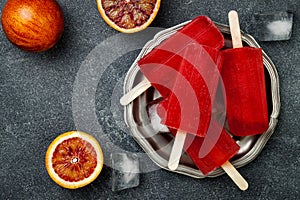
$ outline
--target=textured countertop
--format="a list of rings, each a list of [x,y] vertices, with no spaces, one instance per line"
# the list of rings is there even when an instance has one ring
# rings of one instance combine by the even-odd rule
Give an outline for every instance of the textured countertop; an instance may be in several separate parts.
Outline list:
[[[290,10],[294,12],[294,21],[292,37],[289,41],[265,42],[259,43],[275,64],[280,78],[281,111],[277,128],[261,153],[253,162],[239,169],[240,173],[249,181],[249,190],[241,192],[226,175],[215,178],[196,179],[157,168],[150,160],[146,165],[153,165],[154,170],[140,175],[140,183],[138,187],[118,192],[111,192],[112,169],[106,165],[98,178],[91,184],[83,188],[75,190],[63,189],[52,181],[46,171],[44,161],[46,150],[51,141],[60,134],[67,131],[77,129],[88,131],[97,138],[108,137],[116,146],[131,152],[144,152],[127,133],[123,118],[122,108],[114,101],[121,96],[124,76],[137,55],[145,40],[125,49],[124,37],[129,41],[139,35],[123,35],[109,27],[99,15],[95,0],[83,1],[59,0],[65,19],[65,30],[62,38],[56,46],[47,52],[36,54],[24,52],[11,44],[6,38],[1,27],[0,32],[0,101],[1,108],[0,117],[0,199],[295,199],[299,198],[300,162],[299,132],[300,100],[300,32],[300,2],[292,0],[252,0],[231,1],[215,0],[211,1],[191,0],[162,0],[161,8],[151,27],[167,28],[201,15],[207,15],[214,21],[227,24],[227,11],[236,8],[240,15],[241,29],[249,31],[251,17],[254,13]],[[80,83],[90,73],[91,78],[87,83],[95,84],[89,87],[91,96],[83,97],[79,90],[88,86]],[[89,64],[94,62],[97,55],[104,58],[99,64],[102,71],[85,71]],[[152,37],[154,32],[161,29],[149,28],[147,34],[141,38]],[[5,1],[0,1],[0,10],[4,8]],[[93,108],[96,118],[89,118]],[[101,132],[92,129],[94,126],[100,128]],[[110,51],[112,47],[117,50],[120,45],[120,51]],[[104,152],[108,152],[107,146],[103,144]]]

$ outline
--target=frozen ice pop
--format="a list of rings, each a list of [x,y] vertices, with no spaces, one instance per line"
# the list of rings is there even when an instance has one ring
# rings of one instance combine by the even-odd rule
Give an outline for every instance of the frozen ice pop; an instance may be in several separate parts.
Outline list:
[[[189,44],[193,43],[199,44],[213,48],[218,50],[222,48],[224,44],[224,39],[221,33],[215,25],[208,17],[204,16],[199,16],[194,19],[190,22],[168,39],[164,41],[145,56],[138,62],[139,66],[146,64],[169,64],[166,62],[172,62],[173,55],[178,53]],[[142,93],[151,86],[151,77],[145,73],[146,79],[139,84],[126,94],[119,100],[122,105],[126,105],[128,104]],[[157,89],[161,93],[162,97],[165,94],[163,88],[159,86]],[[150,68],[154,65],[148,65]],[[169,77],[170,80],[173,77]]]
[[[178,165],[186,135],[186,133],[194,134],[202,137],[206,134],[211,118],[213,98],[216,90],[220,74],[219,70],[222,65],[218,50],[199,45],[193,45],[191,44],[185,48],[183,58],[181,58],[181,63],[177,62],[173,59],[175,62],[170,65],[166,66],[159,70],[160,72],[169,68],[173,69],[173,71],[167,74],[171,77],[176,77],[171,85],[167,85],[169,90],[158,91],[165,94],[165,91],[171,91],[168,97],[162,102],[163,106],[159,106],[165,109],[168,117],[164,117],[162,123],[168,126],[179,130],[174,142],[173,148],[171,153],[168,167],[172,170],[176,169]],[[153,84],[160,80],[155,79],[159,76],[155,76],[154,78],[151,77],[154,88],[156,86]],[[146,70],[151,68],[140,69],[146,74],[150,74]],[[216,66],[215,61],[218,61],[219,65]]]
[[[212,128],[210,132],[204,137],[198,137],[187,133],[187,135],[184,147],[185,151],[204,175],[206,175],[215,170],[216,168],[221,167],[229,176],[241,190],[245,190],[249,187],[247,182],[236,169],[228,160],[236,154],[240,147],[237,144],[229,135],[218,123],[218,122],[212,119]],[[176,129],[170,129],[172,134],[175,136],[178,134]]]
[[[179,71],[184,78],[184,81],[177,79],[171,90],[172,92],[162,101],[158,107],[158,113],[162,120],[161,123],[167,126],[175,129],[179,129],[188,133],[204,137],[207,131],[211,117],[213,104],[216,91],[220,76],[220,72],[222,65],[223,57],[219,55],[219,51],[204,46],[206,52],[202,52],[202,50],[198,48],[189,48],[187,52],[187,58],[192,64],[188,62],[180,66],[184,69]],[[192,88],[186,86],[185,79]],[[194,100],[192,97],[193,95],[197,97]],[[189,108],[188,112],[184,111]]]
[[[233,11],[229,13],[229,19],[233,44],[233,48],[222,51],[224,58],[223,66],[221,72],[226,93],[227,105],[227,114],[229,129],[231,133],[237,136],[242,136],[260,134],[267,130],[268,126],[268,110],[266,97],[266,93],[263,62],[262,55],[262,50],[258,48],[246,47],[242,48],[242,44],[237,13]]]
[[[240,147],[237,144],[225,130],[213,119],[212,120],[213,128],[211,132],[204,137],[196,137],[190,134],[187,135],[184,147],[185,152],[188,154],[195,164],[201,171],[205,175],[206,175],[222,165],[223,164],[236,154]],[[173,135],[175,136],[177,131],[176,129],[170,129]],[[204,141],[205,139],[205,145],[202,145]],[[200,153],[200,148],[203,153]]]
[[[169,160],[169,169],[174,170],[177,168],[181,154],[185,138],[187,132],[193,134],[204,137],[209,125],[211,116],[212,98],[213,98],[220,74],[218,69],[214,60],[220,61],[219,56],[219,51],[213,48],[203,46],[198,44],[190,43],[181,51],[176,54],[168,51],[159,49],[159,55],[151,58],[158,59],[163,55],[171,54],[171,58],[167,60],[165,64],[159,64],[150,62],[150,64],[141,63],[140,69],[151,82],[154,87],[159,91],[162,96],[166,98],[166,105],[164,106],[169,116],[176,116],[177,121],[170,117],[166,119],[163,123],[179,130],[174,142],[174,147]],[[222,66],[220,63],[218,66]],[[177,112],[179,112],[179,118]]]

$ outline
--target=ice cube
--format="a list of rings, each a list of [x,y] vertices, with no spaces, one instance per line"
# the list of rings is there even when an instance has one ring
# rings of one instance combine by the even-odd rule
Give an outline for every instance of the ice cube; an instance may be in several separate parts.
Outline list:
[[[281,12],[266,13],[260,14],[254,14],[254,21],[253,19],[254,24],[253,33],[256,38],[261,41],[273,41],[286,40],[290,39],[292,33],[293,19],[293,13],[288,11],[289,12],[285,12],[281,11]]]
[[[137,155],[136,154],[126,153],[112,153],[111,156],[112,166],[113,170],[112,175],[112,191],[118,191],[126,189],[135,187],[139,185],[139,159]]]
[[[157,108],[158,104],[154,104],[149,107],[149,116],[152,127],[156,133],[159,132],[169,132],[169,130],[166,125],[161,124],[161,119],[158,114],[157,112]]]

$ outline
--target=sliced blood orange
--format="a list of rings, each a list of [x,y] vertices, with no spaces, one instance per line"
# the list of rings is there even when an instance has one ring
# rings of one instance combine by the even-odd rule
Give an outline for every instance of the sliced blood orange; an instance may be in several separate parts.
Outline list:
[[[97,0],[98,9],[102,17],[110,26],[119,31],[125,33],[133,33],[144,29],[149,26],[156,16],[160,6],[160,0]]]
[[[95,180],[100,173],[102,169],[103,165],[103,154],[100,146],[96,139],[90,135],[86,133],[79,131],[71,131],[60,135],[55,139],[53,141],[48,148],[46,155],[45,162],[47,171],[50,177],[59,185],[66,188],[73,189],[85,186]]]

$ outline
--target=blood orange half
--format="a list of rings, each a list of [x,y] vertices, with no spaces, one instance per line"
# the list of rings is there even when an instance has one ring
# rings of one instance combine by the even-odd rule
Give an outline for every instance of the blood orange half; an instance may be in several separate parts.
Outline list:
[[[160,6],[160,0],[97,0],[98,9],[102,17],[106,22],[108,24],[115,29],[121,32],[126,33],[132,33],[140,31],[144,29],[149,26],[156,16]]]
[[[47,171],[50,177],[59,185],[65,188],[74,189],[85,186],[95,180],[100,173],[102,169],[103,165],[103,154],[100,146],[96,139],[90,135],[86,133],[78,131],[71,131],[60,135],[55,139],[53,141],[48,148],[46,155],[45,162]]]

